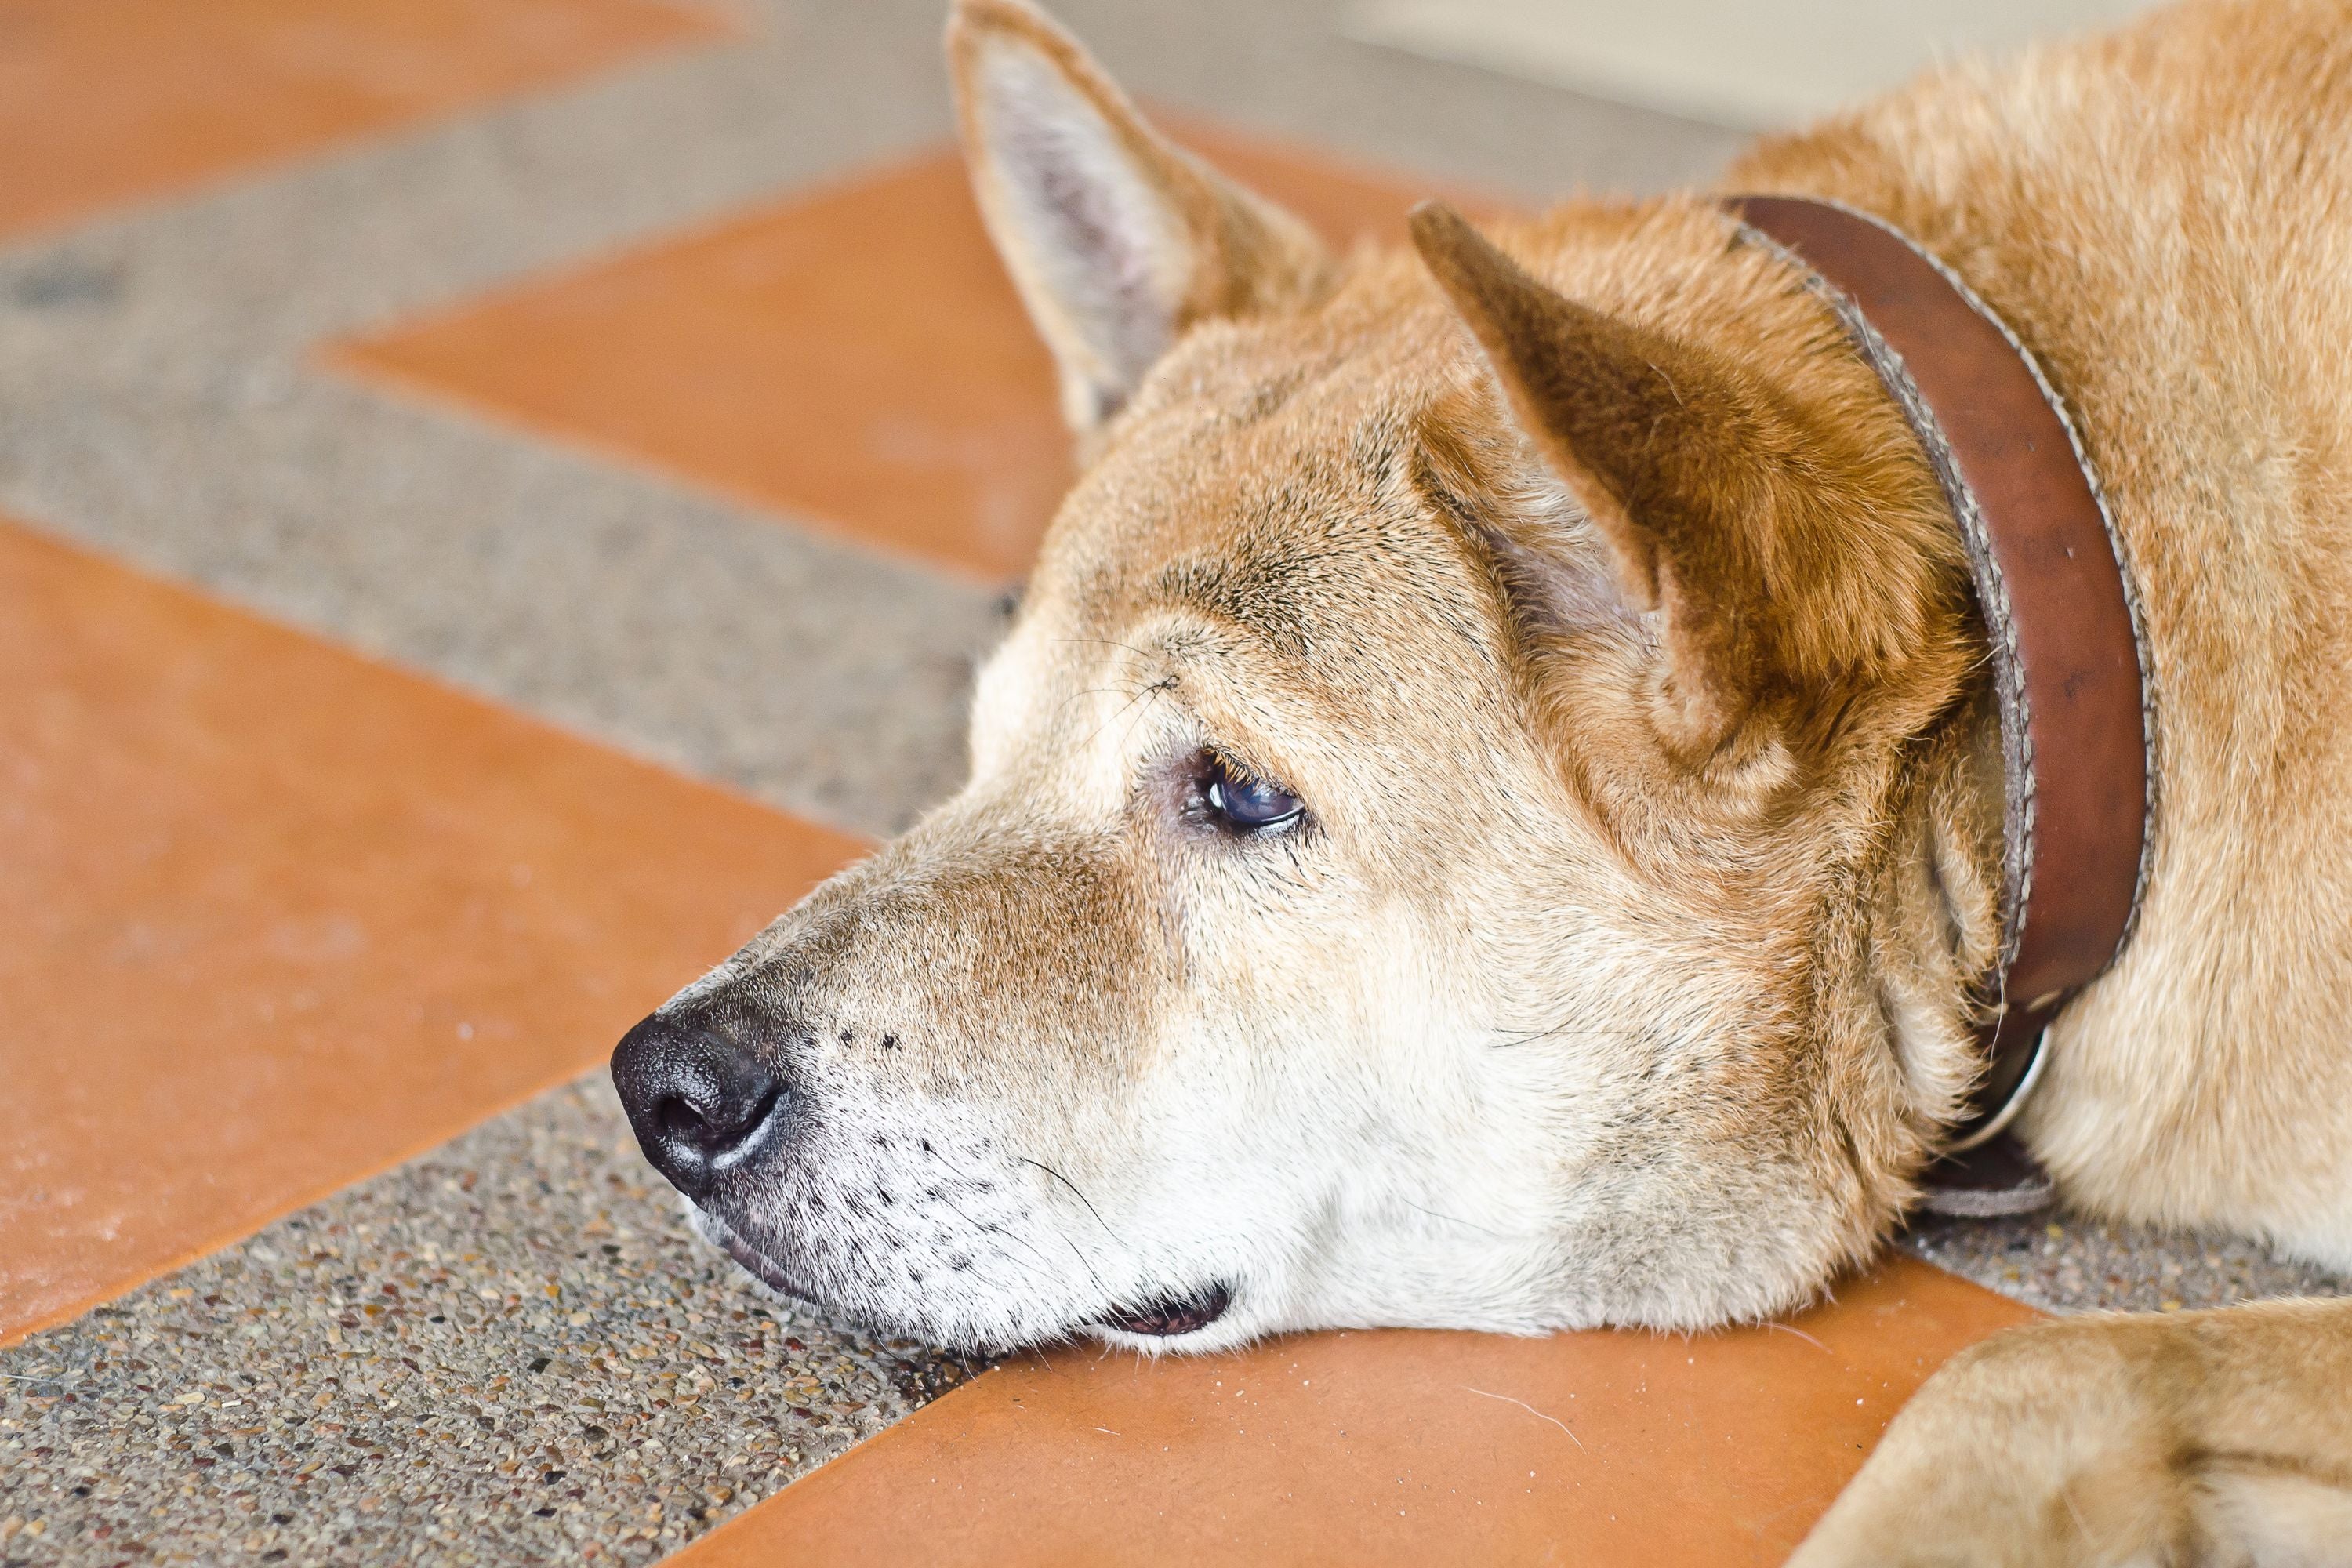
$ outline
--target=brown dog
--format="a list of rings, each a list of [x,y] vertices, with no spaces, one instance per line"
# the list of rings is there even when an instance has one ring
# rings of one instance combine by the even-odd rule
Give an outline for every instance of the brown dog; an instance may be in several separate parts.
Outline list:
[[[1790,1309],[1882,1244],[1979,1073],[1971,996],[2000,946],[2003,777],[1982,624],[1955,520],[1913,428],[1799,265],[1701,196],[1572,205],[1491,232],[1425,217],[1422,254],[1327,255],[1300,223],[1223,180],[1157,135],[1072,42],[1018,0],[964,0],[950,41],[982,206],[1060,370],[1085,460],[1011,636],[981,680],[970,784],[913,832],[829,885],[625,1041],[614,1068],[644,1143],[714,1239],[775,1287],[939,1340],[1003,1345],[1088,1329],[1122,1344],[1209,1349],[1281,1329],[1341,1324],[1701,1326]],[[2229,1227],[2339,1269],[2352,1256],[2352,3],[2200,3],[2002,71],[1955,70],[1747,158],[1725,188],[1828,196],[1896,225],[1962,276],[2028,345],[2074,412],[2140,595],[2158,806],[2138,926],[2121,959],[2063,1012],[2019,1128],[2074,1205],[2116,1218]],[[1997,1339],[1936,1378],[1800,1554],[1808,1563],[2352,1561],[2352,1304],[2277,1303],[2214,1314],[2074,1320]]]

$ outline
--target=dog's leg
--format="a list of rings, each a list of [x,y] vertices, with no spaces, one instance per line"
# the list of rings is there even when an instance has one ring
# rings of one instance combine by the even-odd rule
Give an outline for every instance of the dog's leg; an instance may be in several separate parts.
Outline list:
[[[2062,1565],[2193,1568],[2352,1563],[2352,1300],[2278,1300],[2198,1313],[2090,1316],[2011,1330],[1964,1352],[1936,1375],[1892,1424],[1881,1447],[1796,1552],[1790,1568],[2057,1568]]]

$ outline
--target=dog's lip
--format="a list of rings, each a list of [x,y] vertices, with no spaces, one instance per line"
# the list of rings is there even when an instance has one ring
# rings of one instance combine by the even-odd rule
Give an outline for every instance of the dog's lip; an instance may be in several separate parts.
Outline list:
[[[720,1248],[740,1268],[778,1293],[812,1305],[819,1305],[813,1292],[791,1279],[772,1258],[746,1240],[732,1226],[704,1209],[703,1215]]]
[[[1096,1320],[1099,1326],[1140,1336],[1166,1338],[1192,1333],[1215,1323],[1231,1306],[1232,1289],[1223,1283],[1213,1283],[1203,1288],[1167,1294],[1136,1307],[1118,1309]]]
[[[1217,1322],[1231,1307],[1233,1293],[1228,1284],[1214,1282],[1203,1287],[1168,1292],[1136,1306],[1114,1309],[1093,1320],[1096,1326],[1148,1338],[1174,1338],[1201,1331]],[[777,1293],[814,1306],[824,1305],[809,1289],[794,1281],[774,1259],[746,1238],[728,1221],[697,1205],[706,1233],[733,1262]]]

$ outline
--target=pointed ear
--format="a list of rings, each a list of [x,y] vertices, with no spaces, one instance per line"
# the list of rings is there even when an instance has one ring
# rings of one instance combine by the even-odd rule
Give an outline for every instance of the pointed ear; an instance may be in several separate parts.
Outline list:
[[[1841,440],[1811,427],[1787,399],[1718,353],[1576,303],[1539,282],[1449,207],[1428,203],[1412,213],[1412,237],[1426,265],[1482,349],[1515,418],[1608,545],[1627,608],[1654,618],[1664,655],[1655,693],[1659,729],[1677,752],[1701,758],[1721,747],[1760,706],[1787,712],[1786,700],[1834,710],[1832,686],[1901,659],[1905,616],[1905,565],[1872,560],[1867,486],[1840,478],[1850,468]],[[1921,603],[1932,588],[1921,562]]]
[[[1330,269],[1324,249],[1305,223],[1222,177],[1155,132],[1076,43],[1024,0],[958,0],[947,36],[964,146],[982,216],[1018,289],[1059,365],[1066,417],[1076,432],[1088,434],[1117,412],[1174,339],[1197,321],[1297,306],[1325,288]]]

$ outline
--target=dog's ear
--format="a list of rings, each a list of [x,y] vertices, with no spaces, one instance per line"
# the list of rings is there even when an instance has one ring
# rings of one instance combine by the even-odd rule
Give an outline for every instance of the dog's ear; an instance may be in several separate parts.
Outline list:
[[[1066,417],[1083,437],[1121,408],[1150,367],[1185,329],[1203,320],[1281,309],[1311,299],[1328,280],[1329,259],[1305,223],[1225,179],[1155,132],[1076,41],[1022,0],[958,0],[947,36],[964,146],[982,214],[1026,306],[1058,363]]]
[[[1533,277],[1451,208],[1427,203],[1412,214],[1412,236],[1426,265],[1482,349],[1517,423],[1608,547],[1622,615],[1651,618],[1663,646],[1654,704],[1659,728],[1674,751],[1694,760],[1715,753],[1753,713],[1835,713],[1841,690],[1952,640],[1958,548],[1921,550],[1895,536],[1904,520],[1872,511],[1872,461],[1768,383],[1708,348],[1575,303]]]

